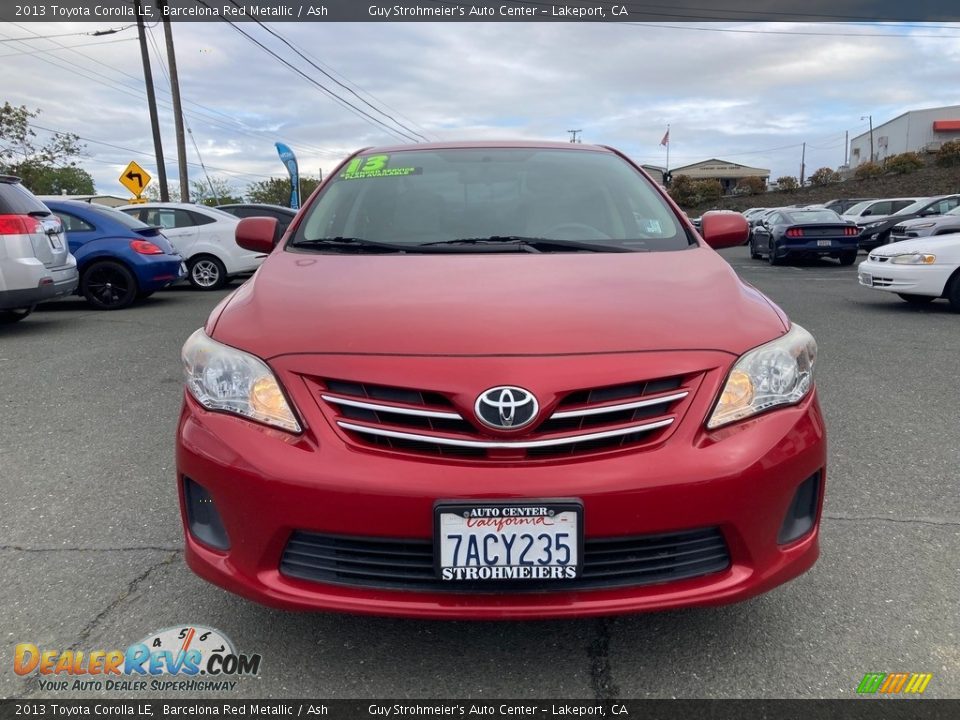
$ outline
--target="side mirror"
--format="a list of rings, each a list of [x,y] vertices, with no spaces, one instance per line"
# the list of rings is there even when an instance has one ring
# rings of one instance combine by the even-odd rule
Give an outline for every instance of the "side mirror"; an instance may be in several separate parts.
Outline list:
[[[242,219],[236,227],[235,240],[240,247],[257,253],[269,254],[274,248],[278,239],[278,222],[276,218],[262,217],[250,217]]]
[[[869,216],[873,214],[873,213],[871,209],[866,209],[868,210],[864,210],[861,214],[861,217]]]
[[[748,240],[749,230],[746,219],[737,213],[711,212],[704,213],[701,220],[701,235],[706,243],[712,248],[717,249],[742,245]]]

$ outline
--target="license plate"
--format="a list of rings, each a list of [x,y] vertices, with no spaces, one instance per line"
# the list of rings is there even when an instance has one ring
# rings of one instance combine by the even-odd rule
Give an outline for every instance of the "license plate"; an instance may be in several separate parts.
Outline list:
[[[48,238],[52,248],[55,250],[61,250],[63,247],[62,241],[59,235],[55,234],[49,234]]]
[[[861,273],[859,276],[860,285],[861,284],[865,286],[872,287],[872,282],[873,280],[872,275],[865,273]]]
[[[435,507],[435,552],[437,574],[442,581],[529,581],[570,580],[578,577],[582,558],[582,505],[573,501],[527,500],[521,502],[441,503]]]
[[[831,246],[832,244],[832,240],[826,239],[827,240],[822,239],[817,241],[818,246]]]

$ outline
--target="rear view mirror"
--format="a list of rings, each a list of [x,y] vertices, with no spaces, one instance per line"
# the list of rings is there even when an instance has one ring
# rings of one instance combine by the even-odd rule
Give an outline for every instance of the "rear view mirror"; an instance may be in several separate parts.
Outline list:
[[[742,245],[746,242],[749,232],[747,221],[740,213],[712,212],[704,213],[701,219],[701,235],[706,243],[712,248],[717,249]]]
[[[240,247],[257,253],[269,254],[274,248],[278,239],[278,222],[276,218],[264,217],[249,217],[241,220],[235,229],[235,241]]]

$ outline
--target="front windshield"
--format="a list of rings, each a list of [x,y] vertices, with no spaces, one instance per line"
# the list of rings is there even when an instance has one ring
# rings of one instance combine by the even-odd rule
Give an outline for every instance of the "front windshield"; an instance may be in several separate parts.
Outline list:
[[[290,245],[302,248],[324,238],[350,238],[393,245],[415,252],[416,245],[514,238],[560,240],[623,250],[679,250],[690,246],[693,241],[653,186],[622,158],[608,152],[543,148],[467,148],[463,149],[415,149],[356,157],[326,186],[318,200],[311,204]]]
[[[815,223],[836,222],[841,219],[834,211],[825,209],[806,209],[802,210],[798,210],[787,213],[792,222],[797,223]]]
[[[869,206],[876,201],[864,201],[856,204],[847,209],[842,215],[854,216],[858,216]]]
[[[919,212],[931,203],[929,199],[924,199],[913,203],[892,214],[897,215],[901,215],[914,214]]]

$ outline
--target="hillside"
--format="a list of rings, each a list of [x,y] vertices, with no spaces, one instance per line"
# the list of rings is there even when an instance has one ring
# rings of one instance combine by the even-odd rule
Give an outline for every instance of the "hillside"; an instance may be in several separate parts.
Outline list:
[[[852,179],[820,187],[806,187],[791,191],[775,191],[754,195],[726,196],[715,202],[707,203],[685,209],[692,218],[712,209],[727,209],[741,211],[753,207],[771,207],[791,205],[800,203],[807,204],[821,203],[836,198],[854,197],[877,198],[893,197],[930,196],[960,192],[960,167],[937,167],[931,163],[916,172],[904,175],[889,175],[867,180]]]

